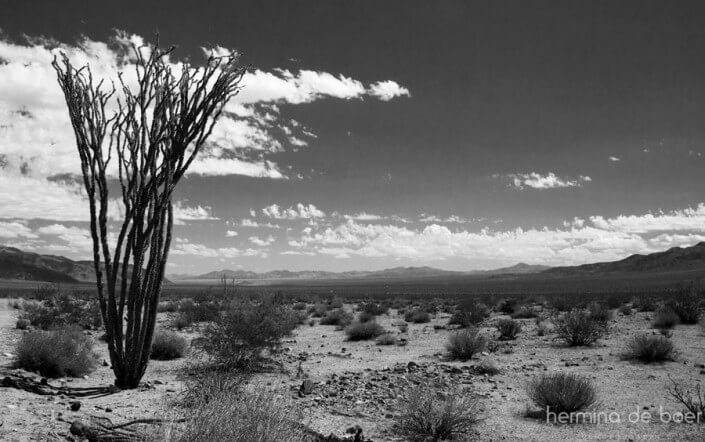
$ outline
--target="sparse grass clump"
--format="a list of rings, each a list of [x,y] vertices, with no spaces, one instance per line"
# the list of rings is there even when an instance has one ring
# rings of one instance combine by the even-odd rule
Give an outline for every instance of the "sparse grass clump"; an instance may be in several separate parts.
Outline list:
[[[16,347],[16,366],[25,370],[37,372],[43,376],[52,378],[68,376],[73,377],[83,376],[93,371],[97,365],[97,356],[93,349],[93,340],[76,327],[66,327],[47,331],[33,331],[22,336]]]
[[[395,430],[407,440],[414,441],[432,441],[451,440],[468,434],[479,420],[479,402],[477,398],[466,394],[454,393],[441,396],[438,391],[430,386],[422,386],[411,391],[408,396],[400,405],[401,414],[395,421]]]
[[[320,322],[321,325],[332,325],[340,327],[345,327],[351,323],[353,319],[352,315],[343,309],[339,308],[337,309],[331,310],[325,313]]]
[[[429,313],[419,308],[414,309],[410,310],[405,314],[404,319],[406,322],[419,323],[429,323],[431,318]]]
[[[547,413],[573,413],[585,410],[594,405],[597,399],[596,391],[592,383],[588,378],[572,373],[555,373],[551,374],[545,374],[531,380],[527,386],[526,391],[533,404],[538,407],[544,417]]]
[[[371,321],[362,323],[356,321],[349,325],[345,330],[348,340],[353,341],[368,340],[376,338],[385,333],[384,328],[375,321]]]
[[[639,360],[645,363],[658,362],[669,360],[674,360],[677,354],[674,346],[672,342],[669,338],[659,335],[649,335],[641,334],[632,337],[627,344],[624,356],[628,359],[634,359]]]
[[[397,341],[397,339],[393,334],[389,333],[385,333],[381,335],[376,339],[376,344],[382,346],[391,345],[395,345]]]
[[[514,340],[520,332],[522,327],[520,323],[512,319],[502,319],[498,321],[496,326],[498,331],[500,332],[500,340]]]
[[[652,322],[653,327],[658,329],[667,330],[672,328],[679,323],[679,317],[671,308],[666,306],[663,306],[657,310],[654,315],[653,324]]]
[[[588,313],[580,309],[574,309],[561,316],[554,318],[553,322],[557,333],[569,346],[587,346],[592,344],[606,333],[605,323],[597,320]]]
[[[171,360],[180,358],[184,356],[188,347],[188,343],[185,338],[174,332],[162,330],[157,330],[154,335],[150,355],[151,359],[160,360]]]
[[[479,334],[479,330],[475,328],[470,328],[463,330],[459,330],[450,334],[448,342],[446,347],[452,359],[455,359],[463,361],[471,359],[474,354],[482,352],[486,348],[487,342],[487,338]]]

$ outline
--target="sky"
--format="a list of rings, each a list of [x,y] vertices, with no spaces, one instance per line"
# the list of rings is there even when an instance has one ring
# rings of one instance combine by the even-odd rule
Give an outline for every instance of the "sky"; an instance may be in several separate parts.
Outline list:
[[[87,203],[80,182],[80,167],[66,108],[50,62],[60,50],[109,80],[126,67],[122,54],[130,44],[151,41],[157,31],[163,44],[177,47],[170,60],[202,63],[207,51],[235,51],[251,70],[243,79],[241,93],[230,102],[206,149],[174,194],[177,219],[167,273],[196,274],[218,269],[362,270],[425,265],[454,270],[490,269],[518,263],[568,265],[620,259],[634,253],[648,253],[705,241],[705,3],[692,1],[333,1],[239,1],[51,2],[0,0],[0,243],[35,252],[86,259],[91,256]]]

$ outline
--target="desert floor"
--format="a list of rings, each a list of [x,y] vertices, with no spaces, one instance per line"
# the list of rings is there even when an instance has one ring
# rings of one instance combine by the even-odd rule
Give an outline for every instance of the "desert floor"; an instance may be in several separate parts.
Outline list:
[[[479,355],[466,363],[446,361],[444,347],[450,331],[437,327],[447,324],[449,315],[437,314],[429,324],[409,324],[408,333],[401,334],[395,324],[401,319],[393,312],[378,318],[378,323],[407,340],[406,346],[378,346],[373,342],[347,342],[344,333],[332,326],[300,326],[284,344],[285,352],[279,357],[283,369],[255,375],[250,382],[263,384],[275,394],[292,403],[305,423],[325,434],[343,435],[346,428],[359,424],[367,437],[375,441],[400,441],[393,431],[393,420],[398,412],[397,397],[424,380],[434,380],[449,388],[479,394],[483,418],[471,440],[664,440],[705,440],[705,424],[662,423],[660,410],[670,413],[683,409],[668,393],[669,376],[691,387],[705,379],[705,336],[698,326],[679,325],[674,329],[672,338],[680,354],[676,361],[649,365],[622,360],[620,355],[627,339],[637,333],[653,333],[650,323],[651,313],[635,313],[627,317],[616,313],[610,324],[610,334],[592,347],[567,348],[555,339],[555,335],[537,336],[533,319],[521,320],[523,329],[517,340],[503,343],[497,352]],[[65,440],[73,419],[106,419],[118,423],[138,418],[174,416],[169,406],[182,391],[181,370],[188,359],[174,361],[152,361],[144,378],[145,387],[93,399],[82,399],[80,411],[70,411],[68,398],[41,396],[9,388],[0,388],[0,441]],[[591,377],[598,390],[600,403],[596,411],[610,414],[611,423],[556,425],[524,416],[529,404],[524,388],[527,381],[541,372],[573,371]],[[14,346],[23,332],[15,329],[17,311],[10,308],[8,300],[0,299],[0,377],[8,373],[24,373],[12,368]],[[87,378],[51,380],[53,385],[106,386],[114,381],[109,367],[102,365]],[[492,376],[475,374],[473,368],[483,359],[491,359],[502,373]],[[312,393],[299,398],[298,389],[306,377],[316,383]],[[636,410],[651,414],[651,422],[628,422]],[[497,334],[491,324],[502,316],[492,315],[482,332],[488,336]],[[108,359],[106,345],[96,340],[102,359]],[[162,325],[169,319],[160,314]],[[185,333],[191,339],[198,333]]]

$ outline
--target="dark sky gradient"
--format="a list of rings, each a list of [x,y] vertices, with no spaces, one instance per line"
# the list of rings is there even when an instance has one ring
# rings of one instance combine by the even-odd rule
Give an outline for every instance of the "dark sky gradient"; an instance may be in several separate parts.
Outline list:
[[[274,204],[312,203],[327,212],[361,212],[415,216],[422,212],[450,215],[502,220],[502,228],[556,226],[576,216],[634,214],[694,206],[704,200],[703,158],[694,155],[705,150],[705,4],[699,1],[284,1],[44,2],[3,0],[0,27],[12,38],[40,34],[72,42],[81,34],[103,41],[117,28],[145,36],[158,29],[163,42],[177,44],[182,54],[196,54],[199,47],[209,43],[239,49],[248,63],[265,70],[306,68],[347,75],[366,83],[389,78],[408,88],[412,95],[385,102],[369,99],[362,101],[322,100],[307,105],[282,105],[282,115],[300,121],[319,136],[305,149],[273,155],[274,161],[310,177],[303,180],[276,181],[241,177],[191,178],[181,187],[179,197],[214,207],[214,214],[224,219],[246,218],[248,209]],[[588,174],[593,180],[580,188],[519,192],[491,175],[534,171],[572,177]],[[296,266],[285,260],[261,267]]]

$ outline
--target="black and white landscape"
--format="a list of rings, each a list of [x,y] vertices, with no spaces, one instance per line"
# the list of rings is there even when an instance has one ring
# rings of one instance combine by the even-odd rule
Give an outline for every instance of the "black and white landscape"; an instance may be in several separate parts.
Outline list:
[[[702,440],[705,420],[705,210],[705,4],[694,1],[316,1],[24,2],[0,0],[0,380],[0,440],[337,441],[520,440]]]

